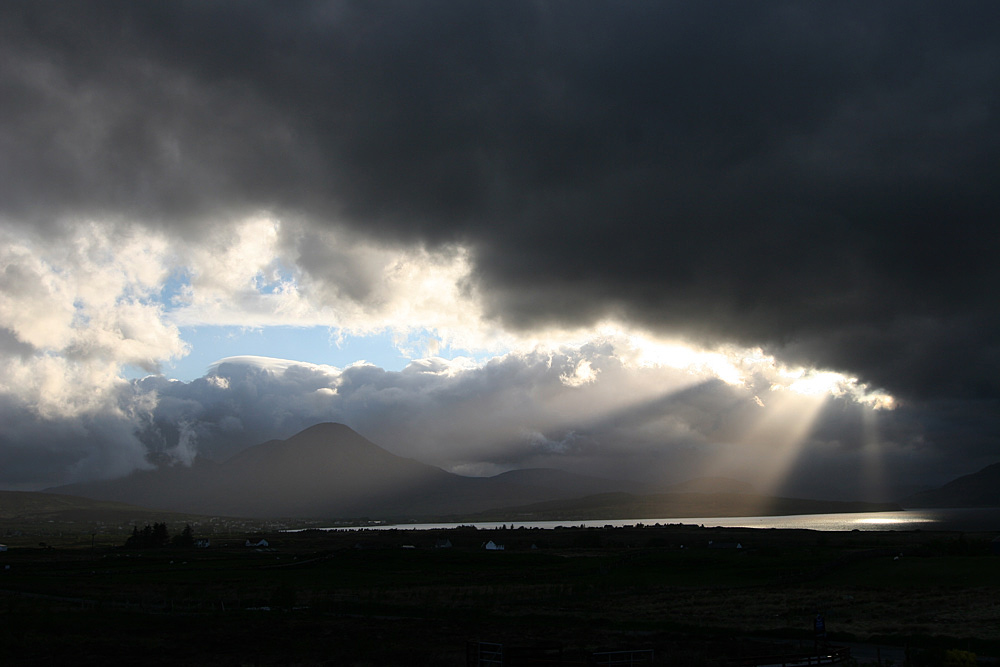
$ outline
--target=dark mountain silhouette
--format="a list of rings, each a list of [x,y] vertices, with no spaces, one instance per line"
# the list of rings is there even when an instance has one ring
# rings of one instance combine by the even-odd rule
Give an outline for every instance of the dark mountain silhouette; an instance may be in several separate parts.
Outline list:
[[[136,471],[124,478],[99,482],[75,484],[46,489],[47,492],[72,495],[97,500],[120,502],[153,509],[201,514],[198,508],[206,506],[221,475],[221,466],[216,462],[197,456],[190,467],[181,465],[164,466],[151,470]]]
[[[198,458],[191,467],[177,465],[136,472],[122,479],[63,486],[49,491],[97,499],[125,502],[151,508],[204,514],[251,517],[300,517],[304,518],[436,516],[477,512],[503,505],[535,502],[567,496],[561,491],[507,483],[499,479],[462,477],[420,462],[391,454],[342,424],[324,423],[307,429],[286,440],[274,440],[246,449],[222,464]]]
[[[864,504],[797,502],[755,495],[749,486],[731,479],[705,478],[666,488],[670,493],[653,494],[639,485],[547,469],[513,471],[489,478],[464,477],[385,451],[343,424],[321,423],[284,440],[273,440],[248,448],[221,464],[197,457],[192,466],[172,465],[134,473],[121,479],[59,487],[48,491],[98,500],[122,502],[158,510],[205,515],[270,518],[283,517],[328,519],[361,517],[392,519],[451,517],[460,520],[502,507],[504,518],[526,518],[525,514],[618,517],[720,516],[729,514],[806,513],[814,511],[864,511],[875,507]]]
[[[1000,463],[996,463],[971,474],[960,477],[938,488],[914,494],[899,501],[902,506],[915,508],[924,507],[954,508],[961,507],[1000,507]]]

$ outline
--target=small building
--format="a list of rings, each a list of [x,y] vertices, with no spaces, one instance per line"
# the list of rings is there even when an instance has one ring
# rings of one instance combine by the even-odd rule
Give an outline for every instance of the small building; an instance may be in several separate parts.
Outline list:
[[[450,548],[453,546],[449,539],[439,539],[435,541],[435,548]]]
[[[257,542],[253,542],[249,539],[247,539],[245,545],[247,547],[261,547],[261,548],[270,546],[266,539],[261,539]]]
[[[210,540],[205,538],[197,539],[193,545],[197,548],[208,548],[210,545]]]
[[[491,540],[484,544],[484,549],[489,550],[504,550],[504,545],[500,544],[498,545]]]
[[[0,545],[0,552],[6,552],[8,549],[7,545],[1,544]]]

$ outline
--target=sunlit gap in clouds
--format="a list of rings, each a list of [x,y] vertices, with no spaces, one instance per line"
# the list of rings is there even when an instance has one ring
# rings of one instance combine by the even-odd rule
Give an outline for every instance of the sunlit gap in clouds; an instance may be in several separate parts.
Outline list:
[[[752,482],[761,495],[776,495],[807,450],[809,439],[824,406],[833,397],[849,400],[862,411],[864,425],[860,447],[863,460],[861,473],[866,492],[876,494],[881,488],[881,453],[877,428],[877,412],[895,407],[893,398],[884,392],[876,391],[852,378],[836,372],[801,368],[791,369],[759,350],[727,349],[714,353],[712,370],[718,378],[742,389],[746,395],[747,405],[754,404],[754,411],[745,410],[734,419],[735,427],[721,430],[715,435],[725,440],[712,443],[697,475],[707,477],[730,477]],[[763,380],[771,383],[766,391],[755,390]]]
[[[831,397],[845,398],[853,401],[861,416],[861,431],[858,445],[859,461],[857,476],[858,487],[867,500],[879,500],[885,492],[882,463],[883,451],[880,440],[878,421],[880,412],[893,409],[896,405],[893,397],[884,392],[871,390],[866,386],[859,384],[856,378],[850,378],[834,372],[808,372],[800,370],[787,375],[794,380],[788,385],[788,390],[809,396],[822,396],[825,402]],[[813,417],[813,422],[818,416],[818,411]],[[800,450],[805,446],[802,442]]]
[[[612,324],[603,324],[589,336],[588,343],[608,343],[613,349],[611,356],[621,364],[621,370],[630,380],[626,382],[601,382],[606,374],[593,359],[580,358],[572,372],[563,374],[560,379],[565,386],[575,388],[595,387],[594,395],[600,399],[591,406],[587,421],[593,423],[603,421],[613,414],[621,414],[651,405],[661,404],[667,399],[708,381],[720,380],[730,385],[739,385],[742,380],[741,371],[726,355],[717,351],[699,349],[679,341],[660,341],[647,336],[630,333]],[[561,395],[558,401],[568,403],[579,399],[571,393]],[[566,409],[565,413],[579,415],[579,409]],[[581,351],[584,345],[578,342],[573,347]],[[559,413],[560,404],[556,403],[552,407]]]
[[[558,378],[566,390],[541,397],[531,432],[536,436],[559,432],[602,433],[604,442],[594,444],[628,451],[628,442],[613,441],[620,421],[622,439],[639,435],[648,442],[656,442],[682,456],[687,463],[677,468],[677,457],[670,457],[671,465],[655,474],[663,484],[700,476],[732,477],[754,483],[763,495],[779,489],[803,453],[827,400],[835,396],[849,402],[868,416],[870,427],[865,433],[866,471],[877,486],[879,450],[874,411],[893,407],[892,398],[838,372],[804,368],[790,368],[758,348],[725,346],[709,349],[644,333],[635,333],[613,323],[605,323],[593,329],[534,341],[534,353],[548,349],[565,364]]]

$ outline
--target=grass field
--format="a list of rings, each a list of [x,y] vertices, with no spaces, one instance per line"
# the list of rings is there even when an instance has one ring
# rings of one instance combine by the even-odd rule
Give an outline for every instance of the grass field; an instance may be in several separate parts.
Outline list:
[[[755,641],[771,638],[809,644],[816,612],[824,614],[831,641],[871,641],[912,647],[913,664],[928,664],[945,649],[959,649],[983,656],[1000,656],[1000,558],[989,553],[991,534],[818,532],[658,526],[595,529],[395,531],[268,533],[269,549],[244,548],[245,533],[213,534],[210,549],[179,548],[127,551],[67,530],[44,547],[30,546],[21,523],[21,544],[0,555],[0,642],[13,664],[102,664],[117,655],[148,664],[465,665],[467,640],[478,639],[524,646],[557,646],[567,655],[585,655],[601,649],[655,647],[657,664],[724,664],[725,660],[775,648]],[[506,545],[505,551],[488,552],[481,548],[488,539]],[[433,547],[446,538],[452,548]]]

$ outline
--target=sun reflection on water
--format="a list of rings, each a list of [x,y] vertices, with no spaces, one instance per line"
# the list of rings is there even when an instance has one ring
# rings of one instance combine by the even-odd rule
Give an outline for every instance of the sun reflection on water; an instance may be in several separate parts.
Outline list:
[[[911,515],[904,518],[896,517],[873,517],[857,519],[855,523],[870,525],[892,525],[901,524],[924,523],[934,522],[934,520],[929,518],[915,517]]]

